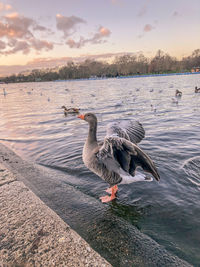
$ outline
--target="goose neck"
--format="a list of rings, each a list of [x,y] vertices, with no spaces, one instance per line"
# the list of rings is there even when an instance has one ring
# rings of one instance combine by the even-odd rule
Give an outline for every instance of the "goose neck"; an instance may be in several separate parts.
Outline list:
[[[89,124],[89,127],[88,140],[86,140],[90,143],[94,143],[95,142],[96,144],[97,140],[96,136],[97,128],[97,123],[95,122],[93,122]]]

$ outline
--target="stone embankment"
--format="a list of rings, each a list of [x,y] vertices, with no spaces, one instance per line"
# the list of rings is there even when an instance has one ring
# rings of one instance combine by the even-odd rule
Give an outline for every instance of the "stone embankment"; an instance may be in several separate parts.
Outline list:
[[[31,191],[25,186],[23,182],[17,180],[14,174],[13,174],[6,168],[4,164],[0,163],[0,267],[15,266],[21,267],[42,266],[69,266],[85,266],[102,266],[109,267],[111,265],[95,251],[53,211],[48,207]],[[7,161],[5,157],[0,161]]]

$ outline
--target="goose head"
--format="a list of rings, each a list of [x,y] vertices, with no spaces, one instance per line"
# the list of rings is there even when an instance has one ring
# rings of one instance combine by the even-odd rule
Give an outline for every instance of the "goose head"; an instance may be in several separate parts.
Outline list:
[[[81,114],[77,117],[79,118],[86,121],[90,124],[98,123],[97,122],[97,116],[96,118],[95,114],[91,113],[87,113],[85,114]]]

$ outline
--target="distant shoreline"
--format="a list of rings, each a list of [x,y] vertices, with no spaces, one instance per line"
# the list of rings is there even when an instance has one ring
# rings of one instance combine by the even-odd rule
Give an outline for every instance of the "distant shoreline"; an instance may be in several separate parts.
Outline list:
[[[154,74],[141,74],[126,76],[109,77],[101,77],[87,78],[73,79],[59,80],[55,80],[52,82],[61,82],[70,81],[91,80],[96,80],[113,79],[118,79],[135,78],[141,78],[163,76],[168,76],[185,75],[191,75],[200,74],[200,72],[186,72],[182,73],[170,73]]]
[[[8,82],[9,83],[1,82],[0,84],[3,85],[13,83],[24,83],[47,82],[58,82],[75,81],[81,81],[96,80],[113,79],[119,79],[136,78],[145,78],[150,77],[167,76],[185,75],[193,75],[200,74],[200,72],[185,72],[181,73],[170,73],[152,74],[141,74],[125,76],[109,77],[92,77],[88,78],[70,79],[63,79],[47,81],[30,81]]]
[[[200,72],[186,72],[182,73],[171,73],[155,74],[146,74],[142,75],[144,74],[139,75],[123,76],[119,76],[119,78],[134,78],[147,77],[162,76],[167,76],[182,75],[187,75],[200,74]]]

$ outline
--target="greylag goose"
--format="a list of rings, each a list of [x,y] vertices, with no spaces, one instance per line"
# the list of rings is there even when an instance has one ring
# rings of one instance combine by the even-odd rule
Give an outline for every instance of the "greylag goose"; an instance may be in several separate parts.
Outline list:
[[[145,136],[145,132],[141,124],[136,121],[127,120],[111,123],[107,125],[107,134],[102,144],[98,143],[96,135],[97,129],[97,117],[92,113],[78,115],[78,118],[85,120],[89,123],[89,133],[83,148],[83,161],[86,167],[106,181],[111,186],[105,191],[111,195],[104,196],[100,198],[102,202],[108,202],[116,198],[116,193],[118,189],[117,184],[127,184],[139,181],[147,181],[151,180],[142,173],[136,172],[137,166],[141,166],[143,170],[152,174],[157,181],[159,181],[160,177],[156,168],[153,162],[148,155],[141,150],[137,145]]]
[[[64,106],[60,107],[64,109],[64,114],[67,115],[69,113],[74,114],[78,114],[79,112],[79,108],[67,108]]]
[[[181,97],[182,96],[182,92],[177,89],[175,93],[176,98],[177,97]]]

